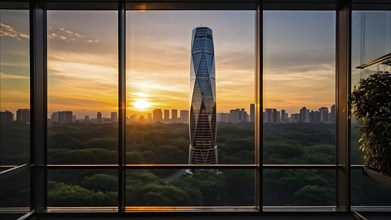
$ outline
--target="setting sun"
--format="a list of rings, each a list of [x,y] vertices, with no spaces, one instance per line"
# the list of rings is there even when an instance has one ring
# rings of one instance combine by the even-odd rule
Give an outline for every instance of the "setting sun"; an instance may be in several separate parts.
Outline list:
[[[144,110],[149,108],[150,106],[151,108],[152,103],[144,99],[139,99],[137,100],[133,103],[133,104],[136,109],[140,110]]]

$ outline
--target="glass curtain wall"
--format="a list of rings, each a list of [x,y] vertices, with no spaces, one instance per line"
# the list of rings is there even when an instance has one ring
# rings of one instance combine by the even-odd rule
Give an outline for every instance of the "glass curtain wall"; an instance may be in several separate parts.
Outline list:
[[[47,10],[47,168],[47,206],[55,212],[98,209],[104,212],[118,212],[119,195],[125,194],[125,211],[213,211],[230,210],[255,212],[261,199],[264,210],[272,208],[300,211],[300,206],[308,208],[335,207],[337,199],[335,102],[336,84],[335,64],[336,56],[336,11],[263,11],[262,41],[263,51],[263,117],[263,136],[261,146],[256,145],[255,123],[256,59],[256,11],[188,11],[131,11],[126,11],[126,117],[125,176],[121,176],[118,160],[118,96],[118,11],[75,11]],[[25,10],[6,10],[0,9],[0,91],[0,136],[0,212],[12,212],[25,213],[30,211],[30,190],[39,190],[31,188],[29,168],[11,175],[9,170],[26,166],[30,161],[30,115],[29,12]],[[361,81],[381,72],[391,72],[389,62],[371,62],[391,53],[391,13],[387,11],[352,11],[351,88],[357,87]],[[356,119],[351,119],[351,203],[353,211],[368,208],[388,210],[391,203],[391,190],[370,178],[363,172],[362,165],[367,162],[359,147],[360,125]],[[262,150],[262,177],[257,170],[257,149]],[[203,168],[204,164],[216,164],[226,168]]]

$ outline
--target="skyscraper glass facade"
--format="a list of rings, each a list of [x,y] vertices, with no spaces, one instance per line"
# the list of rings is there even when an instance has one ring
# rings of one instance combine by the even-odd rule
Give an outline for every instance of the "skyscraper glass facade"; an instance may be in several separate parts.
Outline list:
[[[190,122],[189,127],[190,135],[189,158],[189,163],[200,164],[214,164],[218,163],[218,157],[216,141],[216,93],[215,70],[214,51],[212,29],[205,27],[198,27],[193,30],[192,36],[191,55],[190,86],[191,86],[190,103]]]

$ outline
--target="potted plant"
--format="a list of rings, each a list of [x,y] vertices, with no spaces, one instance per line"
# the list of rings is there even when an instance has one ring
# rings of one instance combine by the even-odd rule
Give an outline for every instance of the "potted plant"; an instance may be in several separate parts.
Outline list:
[[[371,175],[377,172],[383,175],[384,177],[382,182],[387,185],[391,185],[391,73],[386,71],[382,72],[380,71],[360,81],[357,87],[356,85],[349,99],[349,104],[351,107],[353,114],[360,123],[360,129],[359,150],[364,153],[364,157],[367,174]]]

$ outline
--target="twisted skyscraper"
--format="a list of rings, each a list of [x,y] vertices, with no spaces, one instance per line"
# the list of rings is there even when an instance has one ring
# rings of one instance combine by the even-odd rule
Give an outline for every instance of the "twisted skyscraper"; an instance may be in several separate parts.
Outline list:
[[[190,83],[191,88],[190,105],[190,122],[189,127],[190,135],[189,158],[189,163],[194,164],[218,164],[218,154],[216,142],[216,97],[215,68],[214,51],[212,29],[205,27],[194,28],[192,33],[191,58]]]

